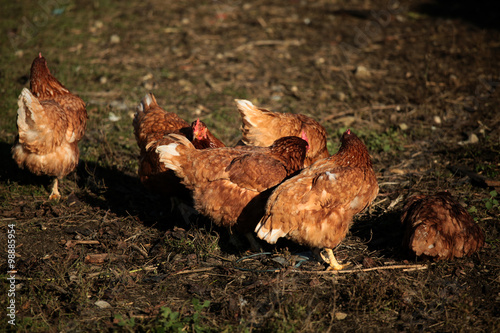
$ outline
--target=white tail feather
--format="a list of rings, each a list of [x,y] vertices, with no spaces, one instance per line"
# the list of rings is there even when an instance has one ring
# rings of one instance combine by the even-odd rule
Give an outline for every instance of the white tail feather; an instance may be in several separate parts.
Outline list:
[[[179,143],[171,143],[167,145],[163,145],[156,148],[156,152],[159,154],[160,162],[164,163],[165,167],[167,168],[175,171],[180,169],[180,164],[176,163],[175,158],[176,156],[180,156],[180,154],[176,149],[179,145]]]
[[[136,114],[143,112],[146,110],[150,108],[150,106],[153,102],[154,96],[152,93],[149,93],[145,95],[139,104],[136,109]]]
[[[237,104],[238,109],[242,111],[249,111],[255,108],[255,107],[252,102],[251,102],[247,100],[235,99],[235,101]]]
[[[257,226],[255,230],[256,233],[259,238],[266,241],[271,244],[275,244],[279,238],[286,236],[286,233],[284,232],[280,229],[270,229],[266,228],[264,223],[260,222]]]
[[[143,103],[149,107],[153,101],[152,96],[151,92],[150,94],[149,92],[143,99]]]
[[[18,99],[17,124],[19,128],[20,132],[24,132],[24,136],[26,136],[28,141],[34,140],[38,136],[40,135],[36,127],[37,119],[37,111],[39,112],[43,110],[43,109],[38,100],[32,94],[27,88],[23,88],[22,92]]]

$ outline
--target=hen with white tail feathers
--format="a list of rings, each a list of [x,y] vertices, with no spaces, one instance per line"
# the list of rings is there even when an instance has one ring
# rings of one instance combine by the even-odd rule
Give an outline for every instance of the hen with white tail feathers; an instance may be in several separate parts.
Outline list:
[[[188,201],[191,199],[191,195],[184,185],[180,184],[180,179],[160,162],[156,148],[162,145],[166,145],[174,141],[166,135],[174,133],[183,136],[188,140],[191,140],[197,149],[203,149],[210,147],[225,146],[222,142],[213,136],[203,122],[198,120],[190,124],[173,112],[169,112],[160,107],[152,93],[146,94],[137,107],[133,122],[134,132],[137,143],[140,149],[140,154],[138,174],[143,185],[150,190],[159,194],[170,197],[176,197]]]
[[[24,168],[37,175],[44,175],[55,177],[49,199],[59,199],[61,196],[58,190],[58,180],[64,177],[76,168],[79,158],[78,142],[82,139],[86,128],[87,112],[83,100],[69,91],[50,73],[45,59],[40,53],[33,61],[31,68],[30,83],[30,90],[24,87],[18,99],[17,123],[18,135],[12,149],[12,155],[19,167]]]
[[[25,87],[18,99],[18,115],[17,119],[18,133],[18,137],[12,149],[13,157],[16,162],[23,168],[27,168],[36,175],[46,175],[61,178],[65,176],[75,168],[78,162],[79,153],[73,132],[68,131],[68,125],[66,113],[62,106],[52,100],[40,101]]]
[[[301,171],[298,175],[285,181],[274,190],[266,205],[266,211],[255,230],[259,238],[273,244],[281,237],[286,237],[301,244],[316,248],[324,249],[328,254],[328,260],[331,269],[338,270],[344,267],[336,261],[332,250],[345,238],[354,215],[360,212],[368,206],[378,194],[379,189],[369,154],[365,145],[356,135],[348,130],[342,137],[342,144],[339,151],[330,157],[319,161]]]
[[[271,147],[228,147],[200,150],[196,150],[189,140],[179,135],[172,134],[167,137],[175,141],[167,145],[159,146],[156,150],[163,165],[174,171],[184,185],[192,191],[196,209],[204,215],[210,217],[217,225],[229,227],[236,226],[240,232],[248,232],[253,230],[265,203],[264,195],[267,199],[267,190],[275,186],[288,176],[303,168],[307,142],[297,137],[288,137],[277,140]]]

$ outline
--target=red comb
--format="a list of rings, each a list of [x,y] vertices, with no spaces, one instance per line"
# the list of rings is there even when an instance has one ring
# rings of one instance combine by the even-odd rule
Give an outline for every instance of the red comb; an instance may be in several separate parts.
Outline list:
[[[39,58],[42,58],[42,55],[40,51],[39,54]]]
[[[349,136],[351,133],[350,128],[349,130],[348,128],[346,132]]]

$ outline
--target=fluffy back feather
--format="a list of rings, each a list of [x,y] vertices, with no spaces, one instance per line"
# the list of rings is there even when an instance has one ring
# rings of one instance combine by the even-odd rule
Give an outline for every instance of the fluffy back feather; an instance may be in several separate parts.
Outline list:
[[[195,147],[193,145],[185,136],[177,134],[171,134],[167,136],[175,141],[167,145],[163,145],[156,148],[156,152],[159,156],[160,163],[164,163],[165,167],[174,171],[179,177],[183,178],[183,170],[182,166],[185,159],[187,153],[191,150],[195,150]]]
[[[18,99],[17,123],[19,135],[18,140],[24,147],[30,151],[38,153],[48,153],[55,147],[60,145],[64,138],[66,131],[66,116],[63,109],[58,103],[49,100],[45,101],[40,101],[25,87],[21,93]]]

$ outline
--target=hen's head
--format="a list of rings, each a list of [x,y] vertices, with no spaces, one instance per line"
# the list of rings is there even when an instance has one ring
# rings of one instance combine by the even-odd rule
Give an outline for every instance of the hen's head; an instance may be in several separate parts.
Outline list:
[[[31,80],[32,80],[38,76],[39,77],[40,76],[49,74],[50,76],[50,71],[48,67],[46,59],[42,56],[40,51],[38,56],[33,60],[31,68]]]
[[[207,139],[207,130],[208,130],[207,126],[203,122],[198,119],[196,121],[191,124],[191,126],[193,130],[193,138],[199,140],[203,139]]]
[[[43,97],[45,98],[49,97],[53,97],[57,95],[69,93],[69,91],[53,76],[52,76],[48,67],[46,59],[40,54],[33,60],[31,68],[30,79],[30,91],[34,94],[39,98]]]
[[[371,159],[366,146],[358,137],[358,136],[349,129],[347,129],[344,133],[341,138],[341,147],[336,155],[336,159],[347,165],[356,166],[371,166]]]

